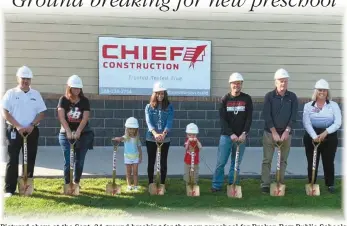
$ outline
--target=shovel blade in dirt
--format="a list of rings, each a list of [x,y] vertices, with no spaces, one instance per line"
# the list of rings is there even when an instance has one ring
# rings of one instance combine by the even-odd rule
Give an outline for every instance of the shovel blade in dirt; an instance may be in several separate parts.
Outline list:
[[[18,181],[18,186],[19,194],[22,196],[29,196],[33,194],[34,188],[33,178],[27,178],[26,180],[23,178],[19,178]]]
[[[64,187],[64,194],[67,195],[78,196],[80,191],[79,190],[79,186],[80,185],[76,184],[73,183],[72,185],[68,184],[65,184]]]
[[[117,195],[121,194],[121,186],[117,185],[116,183],[114,186],[112,182],[111,182],[107,184],[106,187],[106,194],[111,195]]]
[[[192,185],[187,185],[186,188],[187,196],[195,197],[200,196],[200,189],[199,185],[195,185],[191,186]]]
[[[228,185],[227,188],[227,196],[233,198],[242,198],[242,190],[241,186],[237,185]]]
[[[285,190],[286,186],[283,184],[272,183],[270,186],[270,195],[273,196],[285,196]]]
[[[319,184],[306,184],[305,186],[306,194],[309,196],[320,196],[320,191]]]
[[[160,184],[158,187],[156,183],[151,183],[149,186],[149,191],[150,195],[164,195],[165,191],[165,186],[164,184]]]

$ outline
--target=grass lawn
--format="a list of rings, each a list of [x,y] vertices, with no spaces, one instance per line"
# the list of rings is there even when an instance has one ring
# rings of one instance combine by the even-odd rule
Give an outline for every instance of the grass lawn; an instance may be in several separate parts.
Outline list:
[[[163,196],[150,196],[147,191],[147,180],[140,180],[140,191],[125,193],[126,185],[124,180],[118,180],[122,185],[122,194],[115,197],[105,195],[106,184],[111,180],[106,178],[100,179],[82,179],[81,184],[81,194],[77,197],[71,197],[62,195],[63,179],[43,179],[35,178],[35,185],[36,190],[32,197],[20,197],[16,195],[5,200],[4,216],[21,217],[60,216],[68,216],[77,215],[81,217],[92,214],[95,217],[119,216],[136,215],[147,213],[155,213],[163,216],[174,213],[215,212],[219,214],[244,213],[257,212],[263,214],[264,216],[268,213],[292,213],[301,214],[305,212],[314,213],[320,216],[321,213],[329,215],[331,214],[342,215],[342,210],[341,179],[336,180],[336,193],[332,194],[328,193],[322,180],[317,181],[320,184],[321,196],[315,197],[308,197],[305,193],[305,187],[306,180],[294,179],[290,179],[286,180],[286,197],[273,197],[260,193],[259,180],[253,179],[246,179],[241,182],[243,197],[242,199],[231,199],[226,196],[226,186],[222,192],[214,193],[210,193],[211,179],[201,179],[199,183],[201,193],[201,197],[187,197],[185,191],[185,186],[182,179],[172,178],[167,180],[167,193]]]

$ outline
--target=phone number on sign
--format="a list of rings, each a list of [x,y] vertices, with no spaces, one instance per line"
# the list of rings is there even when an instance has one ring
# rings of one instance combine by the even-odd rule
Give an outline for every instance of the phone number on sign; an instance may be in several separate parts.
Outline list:
[[[112,89],[104,88],[102,90],[103,95],[104,94],[132,94],[132,90],[130,89],[118,88],[120,89],[114,88]]]

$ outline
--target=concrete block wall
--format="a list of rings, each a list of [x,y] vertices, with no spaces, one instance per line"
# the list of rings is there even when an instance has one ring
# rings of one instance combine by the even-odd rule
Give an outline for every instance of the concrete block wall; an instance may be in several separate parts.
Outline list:
[[[141,139],[143,143],[146,127],[144,109],[149,100],[149,97],[102,97],[95,95],[89,95],[91,107],[91,114],[90,125],[93,129],[95,133],[95,137],[94,146],[111,146],[111,137],[116,136],[120,136],[124,134],[124,124],[126,119],[131,116],[135,117],[139,120]],[[220,129],[218,108],[220,98],[194,98],[172,97],[171,100],[175,110],[175,114],[172,132],[171,133],[172,140],[171,145],[175,146],[179,146],[183,144],[185,136],[185,128],[187,124],[193,122],[197,124],[200,130],[199,137],[204,146],[217,146],[219,141]],[[60,125],[57,116],[56,107],[59,99],[59,95],[43,95],[48,110],[45,117],[40,126],[40,135],[39,145],[44,146],[58,146],[58,136]],[[247,142],[247,146],[258,147],[262,146],[261,142],[264,124],[262,113],[263,103],[263,98],[254,98],[253,101],[254,106],[253,121]],[[298,121],[293,128],[293,132],[292,147],[303,147],[302,138],[304,131],[302,124],[302,113],[304,105],[309,99],[300,99],[299,110],[297,117]],[[338,131],[339,139],[339,146],[343,145],[342,128]],[[341,100],[334,100],[339,103],[342,110]]]

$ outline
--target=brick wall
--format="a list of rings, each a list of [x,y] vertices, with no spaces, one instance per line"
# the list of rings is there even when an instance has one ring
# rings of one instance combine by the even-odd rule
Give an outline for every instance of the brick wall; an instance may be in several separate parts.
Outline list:
[[[91,103],[91,115],[90,124],[95,133],[95,146],[107,146],[111,145],[110,138],[114,136],[120,136],[124,134],[124,125],[126,118],[133,116],[139,120],[140,126],[140,132],[143,142],[146,126],[144,112],[145,107],[149,100],[148,96],[126,97],[106,97],[94,95],[87,95]],[[200,131],[199,136],[204,146],[217,146],[219,138],[220,130],[218,108],[220,98],[172,97],[171,101],[175,109],[175,116],[171,135],[173,146],[182,145],[185,134],[185,128],[188,123],[193,122],[198,125]],[[59,145],[58,140],[58,135],[60,127],[57,117],[57,113],[55,109],[60,95],[42,94],[47,106],[48,110],[45,117],[40,126],[40,138],[39,145],[46,146],[52,146]],[[264,123],[262,115],[263,98],[253,98],[254,109],[253,116],[253,121],[247,143],[248,146],[262,146],[261,140],[262,136]],[[301,99],[300,102],[298,116],[298,121],[293,128],[293,132],[292,147],[298,147],[303,146],[302,139],[304,132],[301,120],[303,107],[308,100]],[[342,130],[338,131],[339,141],[339,146],[342,146]],[[340,103],[340,100],[334,100]]]

